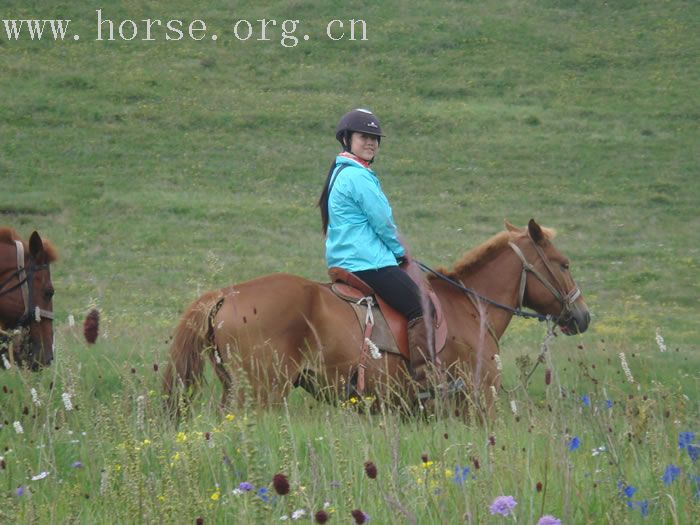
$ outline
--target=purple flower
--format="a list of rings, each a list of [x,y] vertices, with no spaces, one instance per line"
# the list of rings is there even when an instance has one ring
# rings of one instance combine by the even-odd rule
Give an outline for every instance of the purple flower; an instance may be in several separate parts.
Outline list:
[[[489,509],[492,515],[501,514],[499,515],[506,516],[510,515],[512,510],[517,504],[516,500],[511,496],[498,496],[493,502],[490,506]]]
[[[678,441],[679,449],[684,449],[694,441],[695,435],[693,432],[681,432],[678,437]]]
[[[553,516],[549,515],[544,515],[538,520],[537,525],[561,525],[561,521]]]
[[[15,492],[16,494],[16,496],[20,497],[24,495],[25,490],[23,486],[18,486]]]
[[[611,409],[613,405],[613,401],[608,399],[607,401],[606,399],[606,407],[607,409]]]
[[[591,404],[589,396],[586,394],[582,396],[581,395],[581,400],[584,406],[589,407],[590,407],[590,403]]]
[[[238,488],[242,491],[247,492],[251,491],[255,488],[254,487],[252,483],[246,481],[240,483]]]
[[[662,477],[662,479],[665,485],[669,485],[679,477],[681,470],[680,468],[672,464],[669,464],[666,469]]]
[[[691,444],[687,444],[687,449],[689,456],[694,463],[697,460],[700,455],[700,446],[695,445]]]
[[[73,468],[83,468],[84,465],[83,465],[81,461],[77,460],[71,464],[72,469]]]
[[[575,450],[579,448],[580,446],[580,439],[576,436],[574,436],[570,441],[568,445],[568,449],[570,452]]]

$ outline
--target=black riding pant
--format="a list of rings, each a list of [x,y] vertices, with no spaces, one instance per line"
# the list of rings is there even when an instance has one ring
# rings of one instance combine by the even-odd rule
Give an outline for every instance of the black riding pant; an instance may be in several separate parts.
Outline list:
[[[409,275],[397,266],[391,266],[382,268],[352,272],[358,277],[368,284],[384,301],[403,315],[410,321],[423,315],[421,295],[419,288]]]

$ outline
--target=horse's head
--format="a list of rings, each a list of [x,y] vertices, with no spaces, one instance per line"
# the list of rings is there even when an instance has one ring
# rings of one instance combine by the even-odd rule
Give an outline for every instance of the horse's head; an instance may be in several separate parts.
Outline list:
[[[54,345],[52,300],[54,289],[51,280],[49,264],[57,258],[56,251],[48,242],[44,242],[36,231],[30,237],[28,254],[22,242],[16,239],[9,245],[10,249],[5,251],[6,255],[2,257],[3,265],[0,272],[7,277],[0,282],[0,320],[6,330],[16,329],[12,343],[13,353],[12,358],[18,366],[26,366],[34,370],[50,364],[53,359]]]
[[[555,232],[540,227],[532,218],[528,224],[527,230],[520,240],[512,242],[511,246],[523,263],[523,270],[520,288],[520,304],[541,313],[550,315],[567,335],[586,332],[590,321],[590,313],[581,293],[571,274],[569,260],[555,248],[552,242]],[[515,232],[515,228],[507,224],[507,228]]]

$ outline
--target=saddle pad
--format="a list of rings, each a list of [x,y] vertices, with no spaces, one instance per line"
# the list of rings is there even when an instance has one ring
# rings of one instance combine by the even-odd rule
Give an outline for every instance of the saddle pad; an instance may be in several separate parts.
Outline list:
[[[381,351],[398,355],[402,355],[384,316],[378,306],[374,305],[372,308],[372,314],[374,319],[374,323],[370,339]],[[352,307],[358,320],[361,330],[364,330],[367,308],[366,303],[358,304],[358,301],[364,297],[363,294],[356,289],[342,283],[333,283],[331,286],[332,291],[339,297],[347,301]]]

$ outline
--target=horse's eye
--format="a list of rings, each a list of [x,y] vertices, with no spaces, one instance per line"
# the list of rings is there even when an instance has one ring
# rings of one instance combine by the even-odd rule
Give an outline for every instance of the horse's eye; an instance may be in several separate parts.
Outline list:
[[[53,289],[47,289],[46,291],[45,289],[44,295],[46,300],[51,300],[55,293],[55,290]]]
[[[569,268],[569,264],[568,262],[560,264],[563,271],[567,271]]]

